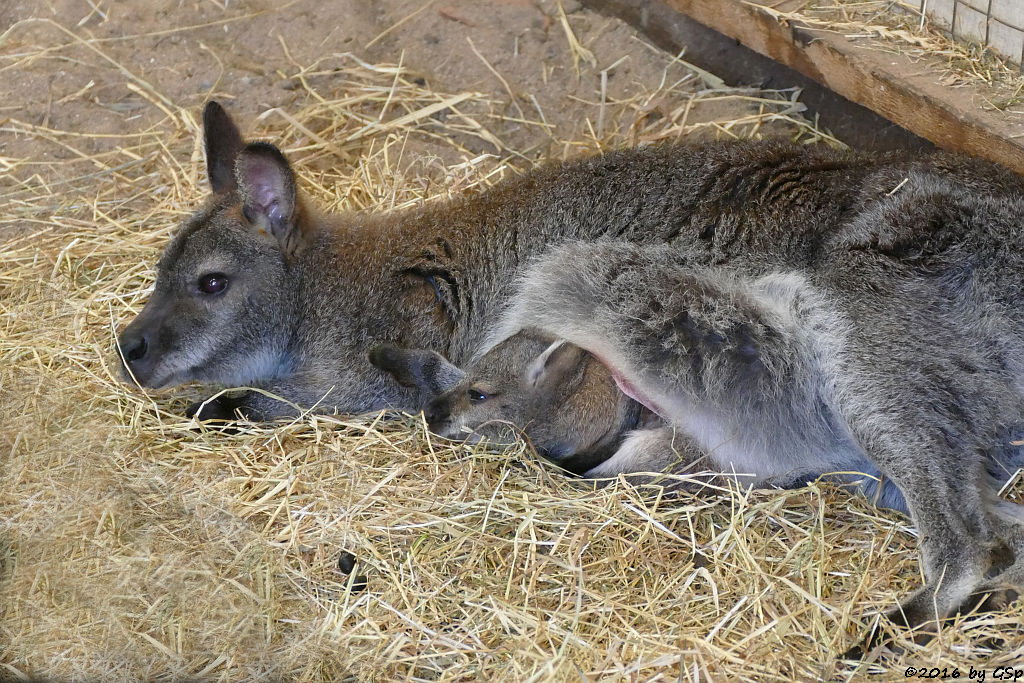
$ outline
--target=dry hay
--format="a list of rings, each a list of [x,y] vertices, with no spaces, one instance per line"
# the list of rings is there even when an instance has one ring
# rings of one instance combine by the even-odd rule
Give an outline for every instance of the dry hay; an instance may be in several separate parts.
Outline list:
[[[918,584],[914,533],[905,518],[823,485],[792,492],[719,492],[700,498],[663,501],[656,490],[619,484],[596,492],[561,475],[522,446],[501,453],[431,440],[418,416],[303,417],[283,425],[246,427],[236,436],[210,432],[180,417],[187,401],[201,395],[199,388],[148,396],[119,382],[113,335],[145,302],[159,249],[205,190],[195,113],[134,84],[167,116],[153,129],[71,163],[58,187],[46,181],[38,160],[5,158],[0,221],[16,229],[0,254],[0,387],[4,462],[0,476],[0,677],[75,680],[201,679],[234,680],[810,680],[854,677],[869,670],[900,679],[905,665],[995,666],[1024,656],[1020,609],[954,625],[939,640],[893,663],[858,669],[835,661],[877,613]],[[308,94],[305,107],[260,116],[255,134],[280,142],[296,162],[304,187],[323,205],[337,209],[386,209],[483,186],[529,167],[541,153],[558,156],[681,136],[781,134],[811,142],[826,136],[803,119],[793,94],[712,89],[678,64],[667,64],[663,86],[629,100],[613,101],[595,92],[589,137],[562,139],[526,106],[523,123],[542,131],[543,147],[513,150],[493,132],[510,109],[475,93],[433,93],[403,69],[335,55],[291,75]],[[2,130],[75,148],[90,134],[52,130],[11,118]],[[342,550],[358,558],[349,576],[336,568]],[[730,118],[696,115],[730,101]],[[468,140],[491,144],[492,154],[475,153]],[[311,76],[329,68],[329,89]]]
[[[936,26],[920,10],[920,3],[901,0],[751,0],[752,4],[769,13],[778,20],[836,33],[865,46],[907,56],[924,67],[935,68],[940,82],[949,87],[975,88],[982,94],[978,104],[1006,112],[1021,113],[1024,100],[1024,77],[1021,68],[984,46],[956,39]]]

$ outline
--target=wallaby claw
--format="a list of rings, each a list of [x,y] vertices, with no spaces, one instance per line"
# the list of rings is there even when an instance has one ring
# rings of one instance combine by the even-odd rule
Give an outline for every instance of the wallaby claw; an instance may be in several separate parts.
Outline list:
[[[910,641],[918,645],[924,645],[938,634],[940,623],[933,619],[926,621],[915,621],[909,618],[902,608],[889,612],[878,619],[860,642],[846,651],[841,658],[847,660],[876,659],[887,659],[901,655],[906,651],[895,644],[898,631],[906,632]]]

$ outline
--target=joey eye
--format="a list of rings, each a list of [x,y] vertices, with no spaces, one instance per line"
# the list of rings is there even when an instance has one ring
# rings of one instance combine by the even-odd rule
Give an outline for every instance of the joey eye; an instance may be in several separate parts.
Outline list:
[[[221,293],[227,289],[229,281],[228,277],[222,273],[209,273],[200,277],[198,281],[198,288],[203,294],[212,295]]]
[[[486,400],[491,397],[489,395],[475,388],[471,388],[467,390],[467,396],[470,402],[480,402]]]

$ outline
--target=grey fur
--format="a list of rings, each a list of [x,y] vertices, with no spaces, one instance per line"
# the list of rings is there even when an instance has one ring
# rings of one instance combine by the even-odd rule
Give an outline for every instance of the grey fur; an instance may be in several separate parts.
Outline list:
[[[314,210],[294,185],[294,175],[281,154],[265,143],[245,145],[232,121],[220,106],[211,102],[204,113],[208,167],[214,180],[214,194],[177,233],[159,262],[155,292],[139,317],[124,330],[118,344],[132,376],[143,386],[160,387],[192,381],[231,385],[254,385],[300,406],[354,412],[390,407],[416,409],[423,406],[423,392],[404,386],[366,361],[367,350],[379,343],[437,350],[458,365],[466,365],[508,300],[514,278],[529,259],[566,240],[622,239],[639,243],[672,243],[708,264],[800,265],[821,257],[821,245],[842,235],[865,203],[892,190],[914,168],[983,195],[1020,190],[1020,179],[990,164],[942,154],[914,160],[771,143],[719,143],[700,146],[654,146],[539,168],[483,193],[395,214],[323,216]],[[228,417],[235,406],[256,420],[291,413],[290,405],[254,392],[235,400],[210,401],[201,417]],[[226,292],[213,298],[198,295],[196,279],[216,271],[229,277]]]
[[[1022,419],[1020,324],[1003,317],[1014,292],[986,281],[960,282],[956,296],[947,291],[948,266],[939,258],[933,270],[900,264],[881,252],[866,252],[844,240],[832,244],[831,258],[814,269],[761,273],[726,267],[697,265],[677,248],[613,242],[557,246],[525,270],[517,292],[491,339],[458,383],[427,405],[430,429],[447,438],[507,442],[520,427],[542,453],[557,443],[552,457],[593,463],[584,476],[604,477],[641,472],[716,473],[756,486],[791,485],[824,476],[859,485],[881,504],[911,512],[920,529],[927,585],[904,602],[893,618],[916,626],[941,619],[984,592],[995,607],[1019,595],[1024,564],[1024,507],[997,499],[1000,486],[1023,464],[1020,449],[1010,443],[1010,428]],[[958,230],[946,249],[953,253],[1004,243],[1009,233]],[[619,387],[653,410],[665,422],[628,420],[606,406],[633,405]],[[1010,231],[1024,207],[1002,202],[983,219]],[[571,348],[575,360],[544,383],[543,372],[554,352]],[[936,211],[957,213],[978,200],[968,196],[944,196]],[[580,392],[579,369],[587,367],[595,378]],[[913,188],[903,200],[916,205],[926,199]],[[601,434],[601,440],[580,438],[581,434]],[[618,444],[615,453],[606,458],[608,444]],[[467,390],[487,399],[467,400]],[[1012,258],[997,261],[1012,270]],[[907,214],[893,210],[893,221]]]
[[[524,272],[518,292],[492,339],[523,327],[537,328],[588,349],[620,378],[619,382],[697,445],[719,472],[749,473],[754,483],[796,480],[837,472],[880,472],[890,484],[881,494],[887,503],[908,509],[920,530],[926,585],[901,604],[898,620],[912,625],[934,623],[961,607],[977,592],[999,591],[1017,595],[1024,570],[1024,507],[997,500],[999,472],[1021,464],[1020,450],[1008,443],[1010,431],[1024,419],[1024,314],[1021,310],[1020,268],[1024,265],[1017,241],[1024,200],[978,197],[931,178],[911,176],[901,192],[869,205],[848,232],[826,244],[822,260],[792,269],[708,266],[677,247],[589,243],[556,247]],[[643,449],[628,443],[591,474],[677,468],[678,451],[658,445],[658,435],[643,434]],[[933,250],[925,257],[916,250],[925,236]],[[672,438],[671,429],[658,432],[662,443]]]

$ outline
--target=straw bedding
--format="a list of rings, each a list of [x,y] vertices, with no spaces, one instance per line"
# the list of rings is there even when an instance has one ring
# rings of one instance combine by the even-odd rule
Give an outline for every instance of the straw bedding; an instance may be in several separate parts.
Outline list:
[[[418,415],[309,416],[279,425],[246,425],[234,436],[211,432],[180,417],[187,402],[204,395],[196,386],[150,396],[119,381],[114,333],[142,307],[152,283],[158,251],[205,190],[193,108],[128,79],[163,114],[151,128],[131,135],[60,130],[10,117],[2,134],[31,144],[55,143],[80,151],[73,162],[6,155],[0,180],[0,401],[0,678],[76,680],[792,680],[851,679],[871,670],[882,680],[902,678],[906,665],[994,667],[1024,657],[1021,609],[958,622],[932,643],[884,664],[845,664],[835,661],[879,612],[919,583],[914,532],[907,519],[822,484],[786,492],[718,492],[666,501],[656,489],[617,484],[598,490],[567,478],[521,444],[503,452],[432,440]],[[522,116],[501,93],[437,92],[404,67],[335,55],[329,62],[286,67],[301,91],[301,104],[242,122],[250,133],[277,141],[291,154],[306,192],[332,209],[381,210],[477,190],[548,157],[675,137],[783,135],[815,144],[829,137],[802,117],[794,94],[731,90],[662,56],[664,77],[619,100],[604,96],[598,83],[583,107],[583,131],[566,139],[519,93]],[[584,45],[565,40],[559,59],[571,60]],[[338,569],[343,551],[356,558],[351,574]],[[507,142],[510,118],[523,144]],[[582,57],[583,75],[599,73]]]

